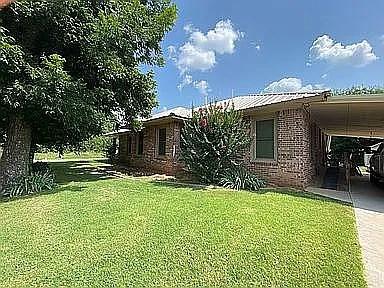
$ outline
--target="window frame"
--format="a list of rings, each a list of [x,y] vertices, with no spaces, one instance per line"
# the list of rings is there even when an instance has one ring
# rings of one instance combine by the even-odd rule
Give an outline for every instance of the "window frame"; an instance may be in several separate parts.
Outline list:
[[[156,153],[156,157],[162,158],[166,157],[167,151],[167,128],[165,127],[158,127],[156,130],[156,150],[155,148]],[[165,130],[164,150],[164,154],[160,154],[160,130]]]
[[[132,150],[133,139],[132,135],[127,135],[127,155],[132,155],[133,149]]]
[[[136,139],[136,155],[140,157],[142,157],[144,154],[144,133],[143,131],[139,131],[137,134]],[[140,151],[140,137],[142,134],[142,151]]]
[[[252,151],[251,150],[252,160],[254,162],[277,162],[278,148],[278,135],[277,122],[277,118],[275,114],[274,116],[255,118],[252,119],[252,134],[253,132],[252,139],[253,139],[251,147]],[[274,152],[273,158],[258,158],[256,148],[257,150],[257,122],[267,121],[271,121],[272,120],[274,125],[273,130],[274,135],[273,140],[274,145],[273,154]]]

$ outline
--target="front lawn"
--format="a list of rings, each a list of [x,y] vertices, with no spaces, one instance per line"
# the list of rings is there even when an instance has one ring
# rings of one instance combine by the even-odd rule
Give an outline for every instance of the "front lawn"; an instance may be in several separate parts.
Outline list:
[[[79,153],[71,152],[65,152],[62,158],[63,159],[94,159],[105,158],[105,153],[96,152],[92,151],[87,151],[89,152],[77,152]],[[60,160],[58,153],[52,152],[46,152],[44,153],[36,153],[35,156],[35,160]]]
[[[225,190],[207,190],[133,179],[113,179],[95,170],[95,163],[54,163],[59,173],[60,186],[54,193],[0,203],[0,285],[4,287],[122,287],[279,287],[366,287],[352,208],[346,205],[307,195],[272,191],[260,194]]]

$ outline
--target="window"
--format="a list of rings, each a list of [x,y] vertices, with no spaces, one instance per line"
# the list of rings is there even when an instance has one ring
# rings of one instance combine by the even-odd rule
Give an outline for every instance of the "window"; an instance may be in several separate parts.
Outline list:
[[[160,128],[159,130],[158,128],[157,143],[157,155],[160,156],[165,156],[166,154],[166,128]]]
[[[127,143],[127,154],[132,154],[132,137],[130,136],[128,136]]]
[[[137,155],[143,155],[144,149],[144,134],[143,132],[139,132],[137,138]]]
[[[255,158],[258,159],[275,159],[275,123],[274,119],[269,119],[271,120],[256,121],[255,130],[256,128]]]

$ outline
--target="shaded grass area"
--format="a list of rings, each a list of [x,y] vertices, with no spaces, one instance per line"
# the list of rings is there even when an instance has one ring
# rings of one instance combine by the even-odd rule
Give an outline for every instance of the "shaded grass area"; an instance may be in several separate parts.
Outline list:
[[[81,152],[77,153],[73,152],[67,152],[63,155],[62,159],[90,159],[101,158],[105,158],[105,153],[98,152],[94,152],[90,151],[91,152]],[[47,152],[45,153],[36,153],[35,156],[35,160],[39,161],[44,160],[58,160],[60,159],[58,155],[58,153],[52,152]]]
[[[94,287],[114,287],[118,286],[143,287],[366,287],[352,208],[348,206],[308,194],[298,194],[291,191],[265,191],[259,194],[218,189],[208,189],[165,183],[124,179],[112,179],[109,173],[103,173],[99,166],[108,165],[102,162],[79,162],[53,163],[61,185],[54,193],[0,204],[0,287],[55,287],[59,286]]]

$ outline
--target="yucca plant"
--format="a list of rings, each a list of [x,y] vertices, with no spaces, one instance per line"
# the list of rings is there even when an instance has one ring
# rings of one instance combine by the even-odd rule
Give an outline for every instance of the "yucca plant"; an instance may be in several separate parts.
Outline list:
[[[2,191],[2,195],[6,197],[12,198],[39,193],[45,191],[51,190],[56,186],[55,182],[55,178],[54,174],[50,171],[43,172],[36,172],[29,176],[25,177],[20,177],[15,179]]]
[[[238,166],[228,170],[223,173],[221,180],[219,184],[226,188],[238,190],[244,190],[257,191],[266,186],[266,181],[260,178],[255,174],[251,172],[242,166]]]

